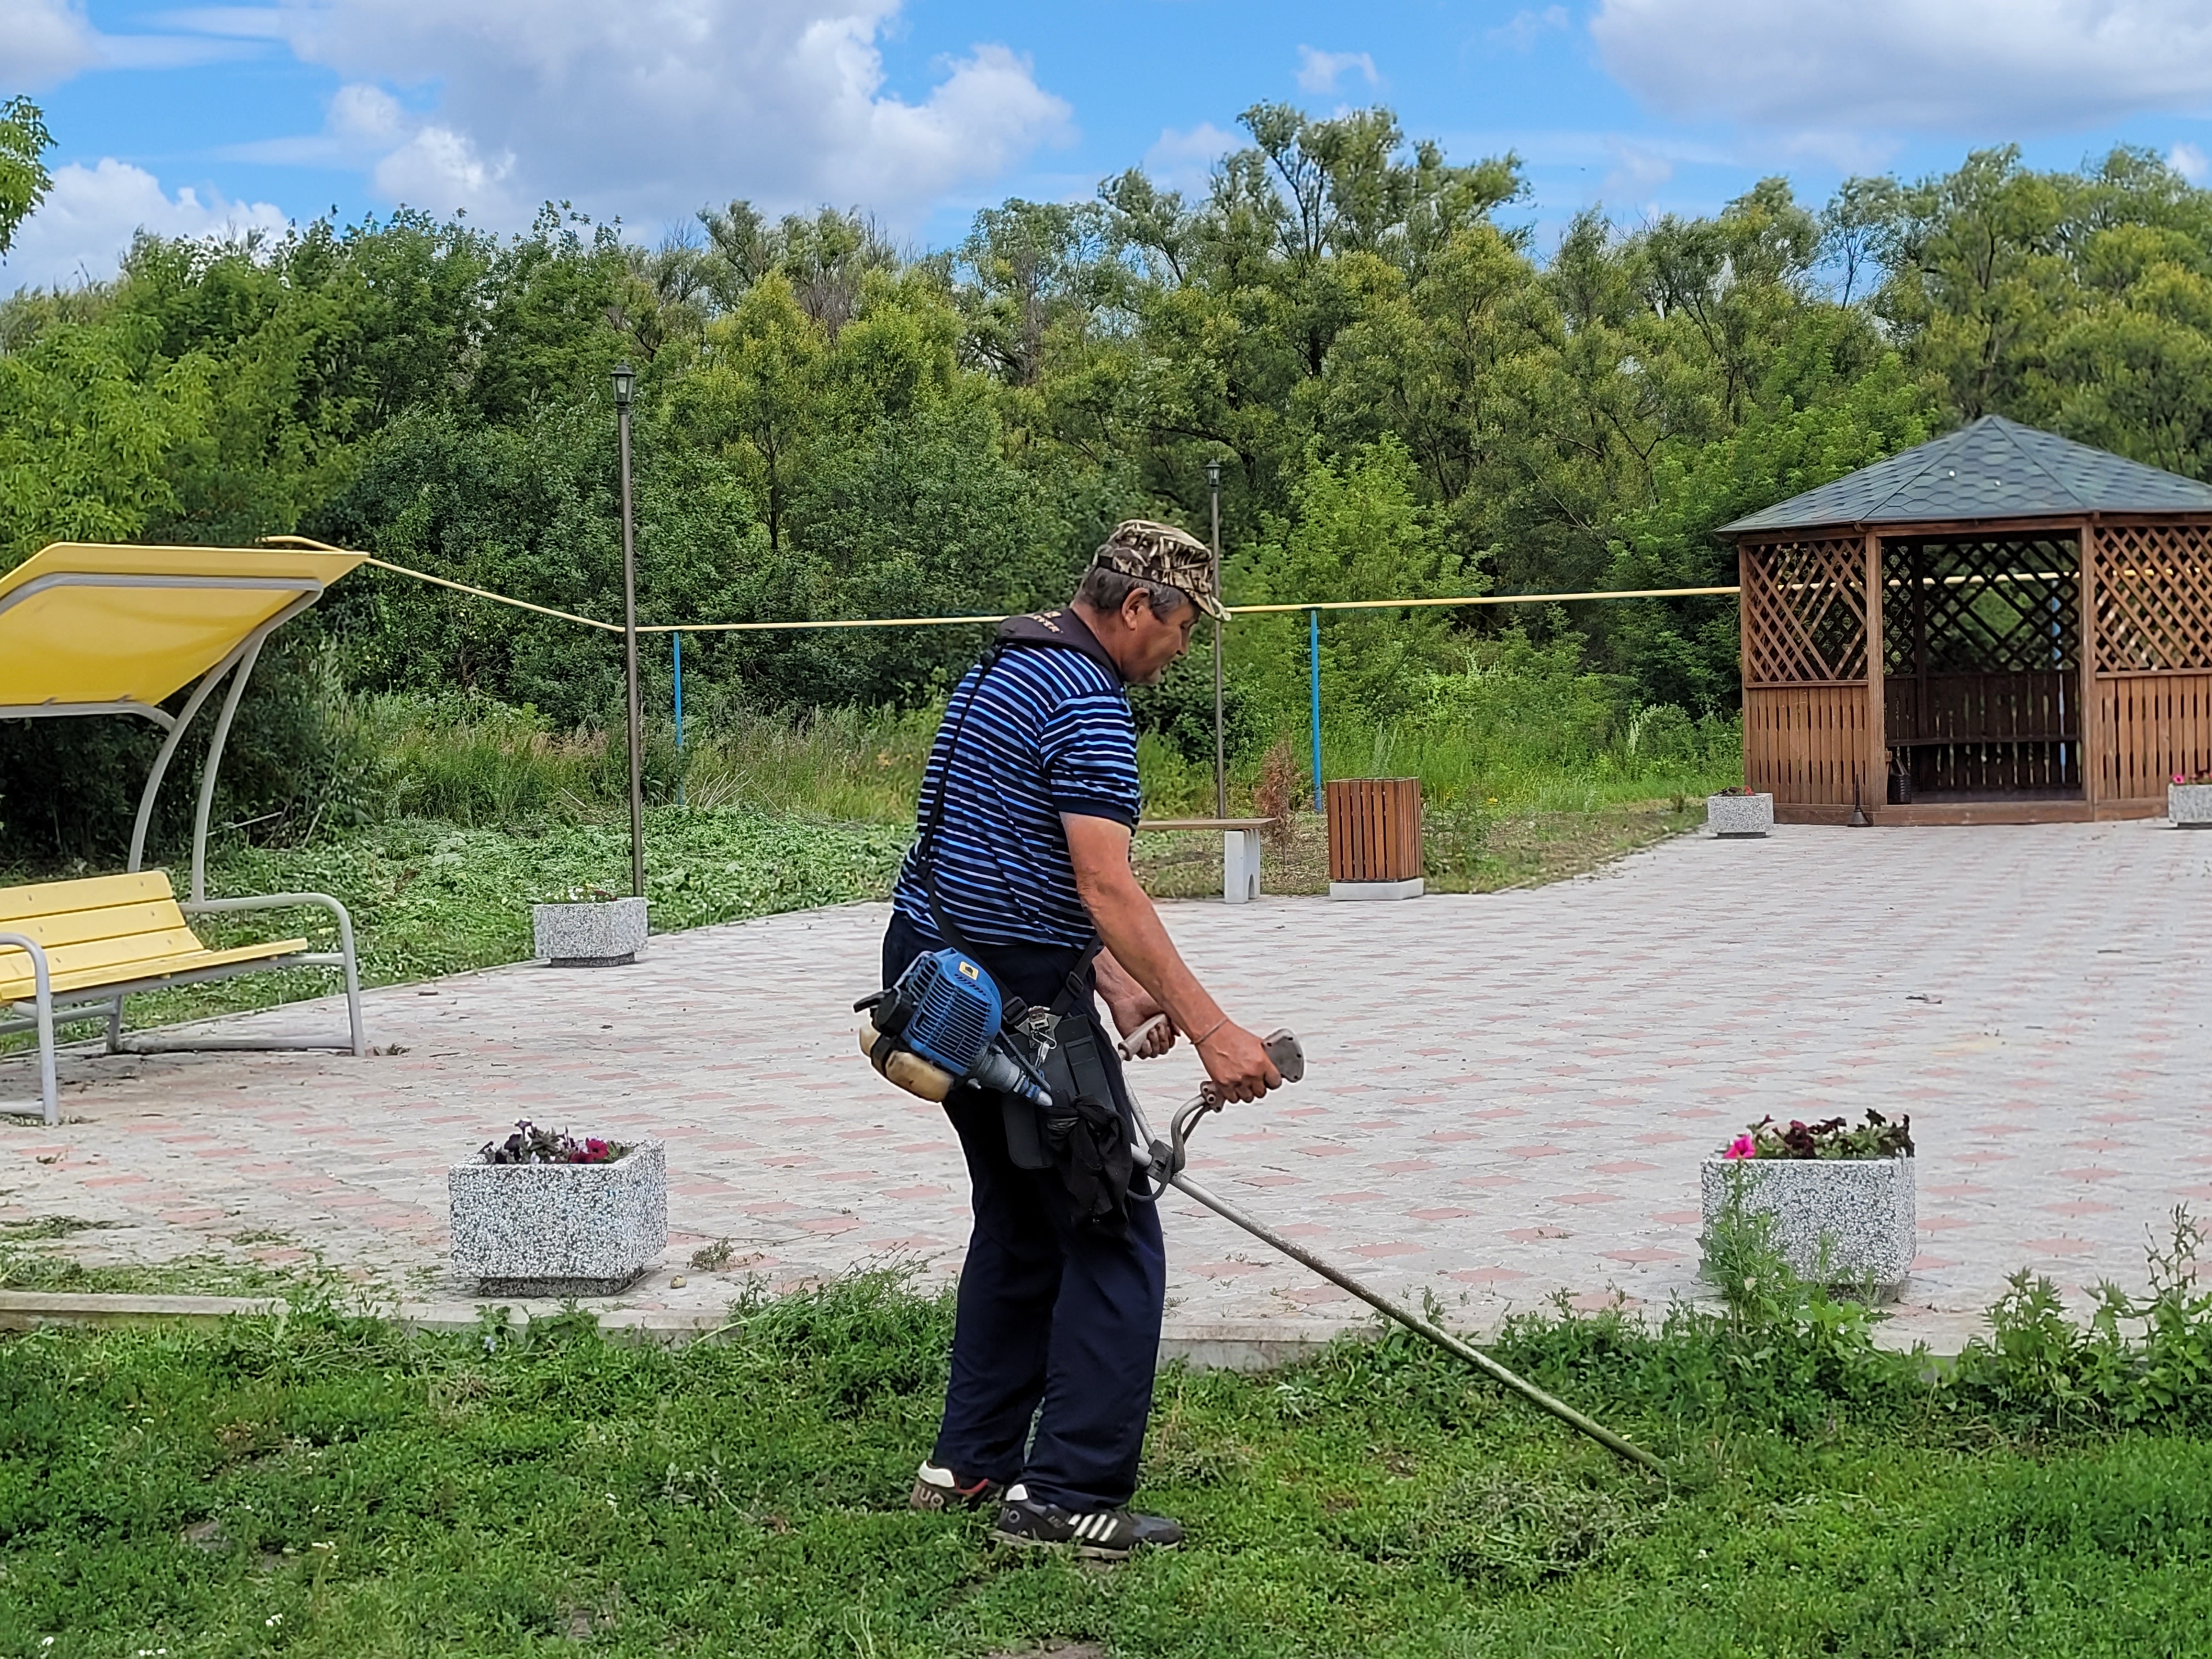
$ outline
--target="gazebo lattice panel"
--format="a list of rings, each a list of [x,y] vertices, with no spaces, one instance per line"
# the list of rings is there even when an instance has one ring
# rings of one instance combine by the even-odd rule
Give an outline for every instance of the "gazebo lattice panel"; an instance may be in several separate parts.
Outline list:
[[[2097,617],[2096,662],[2100,672],[2212,670],[2212,527],[2200,525],[2121,525],[2100,526],[2094,536],[2094,570]]]
[[[1864,542],[1855,536],[1746,545],[1741,557],[1741,596],[1745,680],[1747,686],[1864,682],[1868,672]]]
[[[2008,537],[1905,538],[1884,544],[1884,721],[1886,743],[1908,756],[1917,790],[1943,793],[2072,793],[2081,783],[2080,547],[2074,537]]]

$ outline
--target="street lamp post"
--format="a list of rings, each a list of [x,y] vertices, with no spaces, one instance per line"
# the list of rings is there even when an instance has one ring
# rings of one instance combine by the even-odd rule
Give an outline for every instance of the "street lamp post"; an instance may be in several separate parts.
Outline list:
[[[642,897],[645,893],[642,821],[641,718],[635,596],[635,567],[630,453],[630,410],[635,382],[634,370],[626,362],[617,364],[611,374],[618,417],[625,639],[632,894]]]
[[[1222,623],[1217,619],[1212,626],[1215,744],[1216,817],[1226,818],[1225,749],[1224,719]],[[1206,464],[1211,498],[1211,566],[1213,591],[1218,603],[1222,593],[1219,493],[1221,463],[1214,459]]]

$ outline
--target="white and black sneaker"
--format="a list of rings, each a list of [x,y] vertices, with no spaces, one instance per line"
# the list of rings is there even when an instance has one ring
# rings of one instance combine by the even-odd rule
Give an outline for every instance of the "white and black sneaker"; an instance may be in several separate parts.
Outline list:
[[[999,1500],[1006,1488],[1004,1483],[989,1478],[964,1475],[951,1468],[926,1462],[920,1466],[908,1504],[915,1510],[979,1510]]]
[[[1104,1560],[1124,1560],[1139,1547],[1169,1547],[1182,1542],[1185,1534],[1180,1524],[1165,1517],[1136,1515],[1125,1509],[1078,1513],[1030,1499],[1024,1486],[1018,1484],[1007,1488],[990,1535],[995,1542],[1022,1547],[1072,1546],[1078,1556]]]

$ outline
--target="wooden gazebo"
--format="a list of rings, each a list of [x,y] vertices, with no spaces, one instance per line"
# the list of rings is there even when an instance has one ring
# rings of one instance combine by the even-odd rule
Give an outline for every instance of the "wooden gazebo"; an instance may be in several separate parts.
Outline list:
[[[2170,779],[2212,772],[2212,487],[1994,416],[1723,527],[1739,547],[1746,782],[1772,793],[1779,821],[1844,823],[1858,806],[1872,822],[1891,823],[2025,823],[2160,816]]]

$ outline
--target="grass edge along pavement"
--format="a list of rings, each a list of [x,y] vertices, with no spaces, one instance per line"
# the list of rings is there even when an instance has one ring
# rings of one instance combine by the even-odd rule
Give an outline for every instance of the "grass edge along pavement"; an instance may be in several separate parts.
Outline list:
[[[210,894],[313,890],[331,893],[352,912],[364,988],[410,981],[526,960],[532,955],[530,904],[589,890],[628,890],[628,829],[611,821],[539,822],[518,830],[478,829],[427,819],[395,819],[294,848],[224,845],[210,869]],[[662,806],[647,811],[647,893],[656,933],[884,896],[909,836],[902,827]],[[334,972],[300,969],[140,994],[125,1004],[132,1028],[208,1018],[328,994],[337,987]],[[196,918],[195,929],[213,949],[299,932],[317,949],[335,949],[335,926],[325,912],[306,911]]]
[[[627,829],[612,817],[538,820],[512,828],[475,827],[430,817],[391,819],[291,848],[219,842],[210,860],[210,895],[325,890],[348,905],[356,926],[363,988],[398,984],[530,959],[530,903],[592,889],[627,891]],[[830,820],[800,814],[668,805],[647,810],[647,894],[655,934],[817,906],[885,897],[911,832],[907,823]],[[1581,876],[1701,822],[1702,799],[1677,797],[1644,801],[1602,801],[1438,814],[1430,825],[1431,885],[1436,890],[1492,891]],[[335,974],[303,969],[139,994],[125,1004],[131,1029],[210,1018],[331,994]],[[1141,880],[1159,898],[1218,897],[1221,887],[1219,835],[1140,836],[1134,856]],[[1317,816],[1294,813],[1266,852],[1262,886],[1272,894],[1327,891],[1326,831]],[[335,949],[335,927],[325,912],[307,910],[197,918],[194,928],[213,949],[300,932],[318,949]],[[65,878],[67,872],[0,878],[0,884]],[[0,1037],[0,1054],[27,1047],[28,1036]],[[62,1039],[82,1038],[88,1025],[63,1028]]]
[[[1946,1377],[1868,1343],[1863,1314],[1784,1276],[1765,1277],[1718,1312],[1676,1308],[1656,1329],[1617,1314],[1524,1317],[1498,1344],[1501,1358],[1659,1447],[1674,1478],[1650,1480],[1403,1335],[1340,1342],[1300,1365],[1260,1376],[1169,1369],[1160,1379],[1140,1500],[1193,1523],[1191,1545],[1107,1571],[988,1547],[981,1518],[908,1513],[903,1493],[936,1418],[951,1309],[879,1273],[781,1298],[742,1297],[721,1336],[678,1351],[611,1342],[578,1316],[427,1337],[315,1305],[210,1328],[42,1333],[0,1340],[0,1650],[31,1653],[485,1653],[576,1642],[633,1653],[975,1655],[1086,1639],[1116,1655],[1224,1659],[1295,1655],[1965,1653],[2181,1656],[2212,1626],[2212,1393],[2170,1388],[2179,1365],[2212,1349],[2212,1299],[2185,1288],[2193,1230],[2157,1263],[2144,1316],[2100,1334],[2046,1326],[2039,1295],[2008,1297],[1990,1334]]]

